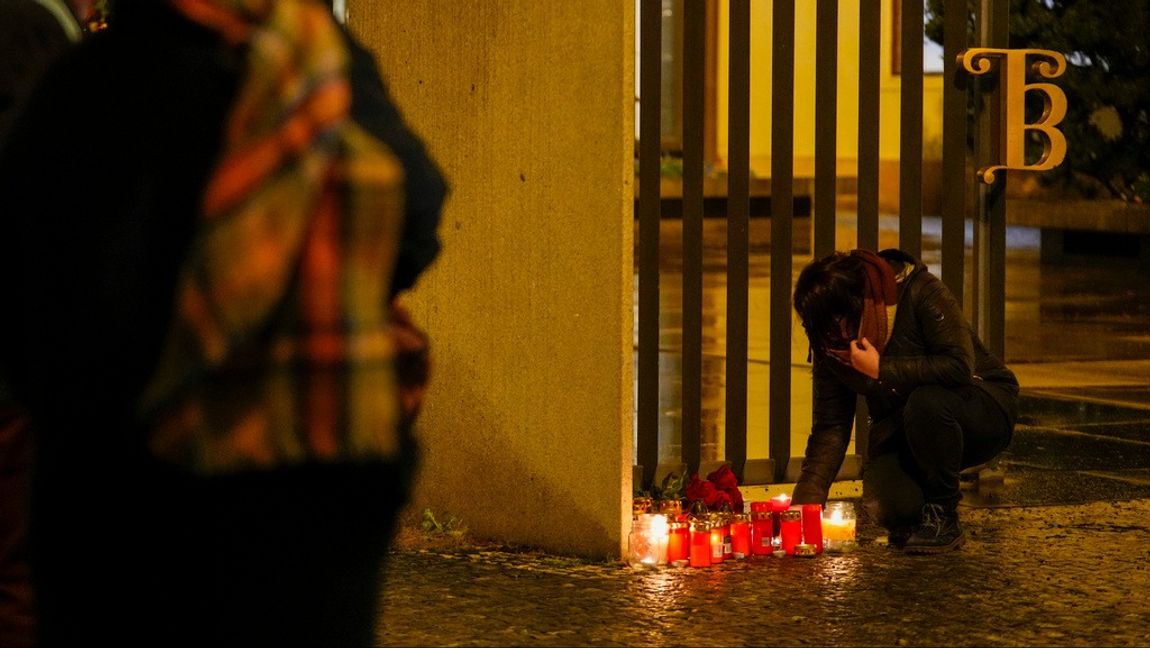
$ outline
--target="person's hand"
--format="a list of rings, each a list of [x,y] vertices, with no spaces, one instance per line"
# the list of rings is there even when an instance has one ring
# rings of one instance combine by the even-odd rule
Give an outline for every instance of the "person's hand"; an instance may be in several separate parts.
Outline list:
[[[851,366],[857,371],[873,379],[878,379],[879,375],[879,351],[864,337],[859,340],[855,340],[850,343],[850,354]]]

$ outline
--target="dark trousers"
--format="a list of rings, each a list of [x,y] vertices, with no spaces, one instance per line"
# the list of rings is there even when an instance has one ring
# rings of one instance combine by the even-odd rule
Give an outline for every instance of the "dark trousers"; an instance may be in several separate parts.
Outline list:
[[[936,385],[926,385],[913,390],[904,408],[873,425],[867,459],[863,473],[865,505],[879,523],[889,528],[917,524],[923,503],[936,503],[948,508],[954,508],[961,498],[959,474],[963,469],[985,463],[1001,453],[1008,445],[1012,436],[1012,423],[994,399],[978,386],[968,385],[955,388]]]
[[[122,473],[85,469],[83,475],[44,475],[37,496],[35,576],[40,596],[41,636],[45,647],[86,645],[225,646],[374,646],[382,582],[383,562],[408,493],[414,456],[407,452],[401,460],[358,463],[311,464],[229,476],[197,477],[152,465]]]

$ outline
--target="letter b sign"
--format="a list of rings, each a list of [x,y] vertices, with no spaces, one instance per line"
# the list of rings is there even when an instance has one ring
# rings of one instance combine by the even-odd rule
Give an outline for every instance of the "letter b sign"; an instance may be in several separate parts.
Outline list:
[[[1050,50],[973,48],[965,51],[960,55],[960,64],[971,75],[987,74],[992,68],[991,58],[1000,60],[1001,76],[1000,96],[1001,100],[1002,133],[999,163],[981,168],[978,172],[983,182],[991,185],[995,180],[995,172],[1000,169],[1013,169],[1039,171],[1052,169],[1063,161],[1067,148],[1065,136],[1056,127],[1066,115],[1067,100],[1063,90],[1051,83],[1026,83],[1027,57],[1032,56],[1042,59],[1033,64],[1034,70],[1043,78],[1052,79],[1062,75],[1066,68],[1065,56]],[[1025,100],[1027,91],[1043,93],[1044,111],[1036,122],[1030,123],[1025,122]],[[1025,159],[1025,142],[1030,131],[1035,131],[1043,135],[1043,153],[1036,163],[1027,165]]]

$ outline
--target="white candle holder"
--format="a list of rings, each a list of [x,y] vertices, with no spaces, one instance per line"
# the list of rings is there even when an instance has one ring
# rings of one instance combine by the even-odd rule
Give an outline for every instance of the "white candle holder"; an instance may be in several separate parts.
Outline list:
[[[836,502],[828,502],[822,514],[822,531],[824,547],[824,551],[830,553],[845,553],[853,550],[857,547],[856,530],[856,515],[852,502],[838,501]]]
[[[644,513],[636,516],[633,520],[632,527],[628,540],[628,564],[634,568],[653,568],[665,565],[667,561],[667,551],[669,527],[665,515]]]

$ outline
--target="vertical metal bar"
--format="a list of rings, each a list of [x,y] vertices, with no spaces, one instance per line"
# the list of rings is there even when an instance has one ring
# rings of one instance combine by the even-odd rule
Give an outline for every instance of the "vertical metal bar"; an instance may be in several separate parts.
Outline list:
[[[705,3],[696,0],[684,2],[683,93],[683,253],[682,414],[683,458],[690,472],[698,472],[701,457],[702,341],[702,283],[704,152],[705,18]]]
[[[637,439],[637,460],[642,468],[642,487],[648,487],[654,478],[658,462],[659,330],[659,279],[661,67],[662,0],[642,0],[640,7],[640,99],[639,261]]]
[[[986,343],[989,350],[1000,358],[1004,358],[1005,328],[1006,216],[1006,201],[1007,175],[1004,171],[999,173],[998,180],[987,193],[987,209],[989,225],[987,292],[987,301],[985,313],[987,325]],[[992,2],[990,9],[990,48],[1009,48],[1009,2]],[[992,146],[995,151],[1002,151],[1001,141],[1003,113],[1000,109],[1003,90],[999,82],[993,97],[994,110],[991,115]]]
[[[922,184],[923,50],[924,10],[922,0],[909,0],[901,3],[901,26],[900,166],[899,247],[915,257],[921,256],[922,236]]]
[[[775,463],[775,479],[783,482],[790,457],[791,411],[790,357],[791,353],[791,307],[793,200],[794,44],[795,13],[794,0],[774,0],[772,20],[772,96],[771,177],[771,253],[769,384],[770,399],[769,452]]]
[[[979,180],[973,184],[972,192],[976,209],[973,225],[973,243],[971,277],[972,293],[971,307],[969,318],[976,332],[981,339],[986,340],[986,325],[985,318],[986,310],[984,306],[989,255],[987,247],[988,235],[986,203],[987,186]],[[975,169],[980,168],[984,160],[989,159],[989,118],[985,115],[980,115],[977,126]],[[976,97],[983,94],[980,86],[985,87],[984,79],[973,79]]]
[[[857,229],[858,247],[862,249],[877,250],[878,244],[879,160],[880,79],[881,1],[864,1],[860,3],[859,24],[859,118],[857,198]]]
[[[838,48],[838,0],[818,0],[816,23],[815,151],[815,202],[813,256],[818,260],[834,251],[835,245],[836,190],[837,170],[837,70]]]
[[[967,0],[944,0],[944,86],[943,109],[944,115],[942,161],[943,169],[942,205],[941,276],[944,283],[961,303],[964,295],[964,271],[966,200],[966,188],[969,177],[966,171],[967,131],[967,74],[961,70],[956,58],[967,48]]]
[[[860,1],[859,16],[859,74],[857,204],[857,244],[859,249],[878,250],[880,94],[881,37],[882,31],[881,20],[882,2]],[[857,454],[864,455],[868,446],[869,432],[865,400],[859,397],[855,426],[855,446]]]
[[[748,236],[749,194],[750,24],[750,0],[731,0],[729,22],[729,100],[727,246],[726,420],[725,453],[740,483],[745,483],[744,472],[747,450],[748,296],[749,241]]]
[[[977,182],[978,217],[975,228],[975,259],[973,283],[973,318],[979,334],[991,352],[1002,358],[1004,351],[1005,274],[1005,195],[1007,179],[1005,173],[1000,172],[994,185]],[[982,101],[979,120],[976,168],[998,161],[998,153],[1001,149],[1001,73],[983,82],[979,76],[975,90],[980,91],[989,84],[991,89],[988,93],[975,92]],[[1005,48],[1009,42],[1008,4],[992,0],[981,0],[978,7],[978,20],[980,43],[983,47]]]
[[[986,205],[986,185],[980,180],[973,183],[971,191],[975,212],[973,216],[973,247],[971,277],[971,300],[969,318],[978,336],[986,341],[985,309],[983,304],[986,292],[985,279],[988,269],[986,265],[989,258],[986,244],[988,237]],[[989,80],[986,76],[979,75],[970,79],[976,108],[977,119],[975,124],[973,169],[979,169],[991,159],[989,111],[995,109],[988,102],[985,90]],[[988,28],[989,11],[986,0],[980,0],[975,8],[978,47],[988,47],[990,40]]]

